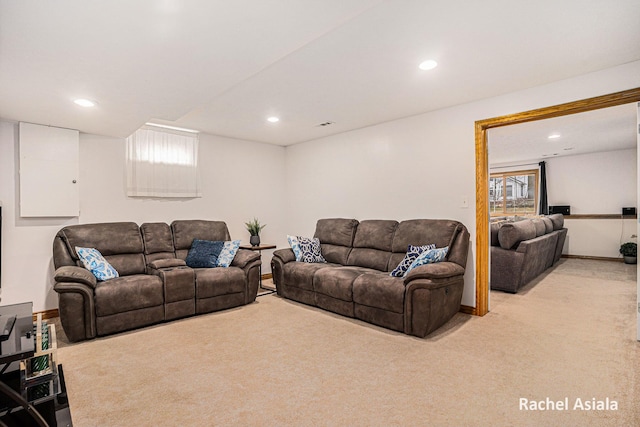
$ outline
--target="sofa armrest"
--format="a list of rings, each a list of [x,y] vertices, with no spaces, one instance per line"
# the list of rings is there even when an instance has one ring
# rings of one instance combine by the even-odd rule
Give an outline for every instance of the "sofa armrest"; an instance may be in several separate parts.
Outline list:
[[[239,249],[236,254],[230,266],[238,267],[243,269],[252,262],[257,261],[261,259],[260,253],[250,250],[246,249]]]
[[[177,258],[170,258],[166,259],[161,259],[153,261],[148,263],[148,267],[152,269],[158,270],[164,268],[171,268],[175,267],[186,266],[186,262],[184,260]]]
[[[64,282],[81,283],[91,287],[92,289],[96,287],[97,281],[95,276],[88,270],[82,267],[72,266],[62,266],[55,271],[54,278],[55,282]]]
[[[282,261],[283,264],[290,262],[296,261],[295,255],[292,249],[290,248],[285,248],[274,251],[273,256],[273,257],[278,258]]]
[[[74,342],[94,338],[97,333],[95,315],[94,291],[95,283],[95,277],[93,280],[93,285],[82,282],[72,275],[66,274],[67,270],[63,270],[59,275],[58,270],[69,268],[84,270],[80,267],[60,267],[56,272],[56,282],[53,289],[58,293],[58,302],[60,319],[62,326],[69,341]],[[92,276],[90,272],[86,271]]]
[[[463,276],[465,272],[465,269],[456,263],[445,261],[437,263],[428,264],[415,268],[409,272],[404,281],[405,285],[409,284],[411,281],[419,279],[431,279],[429,280],[445,279],[457,276]]]

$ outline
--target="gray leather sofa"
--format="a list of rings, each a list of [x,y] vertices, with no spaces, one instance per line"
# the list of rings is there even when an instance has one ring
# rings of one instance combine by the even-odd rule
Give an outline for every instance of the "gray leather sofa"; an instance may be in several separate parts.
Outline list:
[[[490,224],[491,238],[491,266],[490,289],[514,293],[541,274],[560,260],[568,229],[564,228],[564,218],[562,214],[554,214],[546,217],[524,219],[513,222],[496,222]]]
[[[139,226],[132,222],[85,224],[65,227],[58,232],[53,242],[53,261],[56,268],[54,290],[58,293],[60,320],[69,341],[78,341],[141,327],[168,320],[240,306],[256,300],[259,281],[260,254],[247,250],[238,250],[230,268],[191,268],[186,266],[185,260],[194,239],[217,241],[229,241],[230,237],[226,224],[220,221],[180,220],[169,225],[164,223],[146,223]],[[120,277],[104,281],[97,281],[94,275],[80,262],[75,250],[75,246],[96,248],[118,272]]]
[[[390,329],[417,336],[424,337],[444,324],[459,310],[464,284],[463,278],[468,254],[469,234],[465,226],[457,221],[421,219],[398,222],[389,220],[320,219],[317,223],[315,235],[321,242],[321,252],[327,263],[308,263],[296,261],[293,249],[283,249],[275,251],[272,260],[273,279],[280,296]],[[389,274],[405,256],[409,244],[414,245],[435,244],[437,248],[450,247],[445,261],[415,268],[404,277],[393,277]]]

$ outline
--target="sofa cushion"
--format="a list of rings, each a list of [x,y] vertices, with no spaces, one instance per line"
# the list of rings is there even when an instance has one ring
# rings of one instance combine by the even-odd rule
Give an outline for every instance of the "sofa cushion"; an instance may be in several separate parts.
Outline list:
[[[135,254],[117,254],[106,256],[104,257],[118,272],[120,276],[139,274],[144,274],[146,271],[146,264],[144,254],[140,253]]]
[[[313,276],[318,270],[330,267],[336,267],[336,264],[320,263],[289,262],[283,265],[283,276],[285,280],[283,284],[287,286],[298,288],[310,291],[313,291]]]
[[[347,265],[358,266],[383,271],[388,271],[389,262],[394,234],[398,225],[398,221],[388,220],[367,220],[359,222],[354,240],[354,245],[347,259]],[[396,262],[392,268],[396,266]]]
[[[287,239],[290,246],[294,253],[296,261],[301,261],[302,259],[302,254],[297,236],[295,236],[287,235]]]
[[[120,277],[103,282],[98,282],[95,289],[95,310],[97,316],[105,316],[155,306],[161,306],[163,303],[163,283],[160,277],[153,275],[139,274]]]
[[[88,269],[95,276],[98,281],[103,281],[119,277],[119,275],[115,268],[107,261],[97,249],[91,248],[77,247],[76,245],[75,250],[86,269]]]
[[[544,221],[543,222],[541,218],[533,218],[531,220],[535,227],[536,231],[536,237],[542,236],[542,235],[546,234],[546,227]]]
[[[403,277],[409,268],[416,258],[426,250],[435,249],[435,244],[431,244],[429,245],[425,245],[419,246],[409,245],[405,256],[395,269],[391,271],[390,275],[396,277]]]
[[[400,222],[394,235],[392,247],[392,253],[389,263],[388,272],[396,267],[403,258],[409,244],[417,246],[429,244],[434,244],[438,247],[454,246],[453,242],[464,228],[458,221],[437,219],[415,219]]]
[[[564,225],[564,218],[563,214],[553,214],[548,216],[548,218],[552,221],[553,225],[553,229],[554,231],[562,229]]]
[[[120,254],[143,253],[143,243],[139,228],[137,224],[133,222],[122,222],[118,223],[106,223],[74,225],[65,227],[58,233],[66,243],[69,253],[74,254],[74,250],[75,246],[96,248],[105,256],[116,254]]]
[[[366,273],[357,277],[353,283],[353,299],[354,303],[377,308],[398,313],[404,313],[404,298],[405,286],[402,278],[393,277],[383,273]]]
[[[518,222],[504,223],[500,229],[498,235],[500,246],[504,249],[511,249],[516,247],[521,241],[536,238],[536,230],[532,221],[519,221]]]
[[[546,217],[542,217],[541,219],[543,222],[545,226],[545,234],[552,233],[550,232],[554,231],[553,227],[553,223],[550,218]]]
[[[444,261],[448,252],[448,247],[440,248],[427,250],[422,252],[412,263],[404,274],[403,277],[407,275],[411,271],[417,267],[428,264],[438,263]]]
[[[490,225],[490,236],[491,246],[500,246],[500,244],[498,238],[498,234],[501,227],[504,222],[492,222]]]
[[[239,240],[234,240],[232,241],[225,241],[221,251],[218,257],[217,264],[218,267],[229,267],[232,263],[239,248],[241,241]]]
[[[182,259],[185,259],[194,239],[214,241],[227,241],[231,240],[226,223],[222,221],[194,220],[175,220],[171,224],[174,245],[176,252],[176,256]]]
[[[213,241],[194,239],[194,240],[186,258],[186,265],[192,268],[212,268],[218,266],[218,258],[225,244],[223,241]]]
[[[384,251],[391,252],[394,236],[399,223],[393,220],[365,220],[360,222],[356,230],[353,246],[355,248],[365,248],[376,249]],[[406,248],[406,244],[403,249]]]
[[[243,270],[237,267],[232,267],[228,268],[215,268],[195,269],[196,281],[196,299],[206,298],[235,293],[245,292],[246,286],[246,276]]]
[[[358,227],[358,221],[354,219],[331,218],[329,219],[321,219],[317,221],[314,237],[318,238],[323,243],[348,247],[352,247],[355,234]]]
[[[153,257],[154,259],[169,258],[174,257],[174,252],[173,239],[170,226],[165,223],[159,222],[157,223],[143,223],[140,228],[144,244],[144,255],[159,254],[163,255]]]
[[[318,238],[308,238],[300,236],[296,236],[300,247],[301,255],[301,261],[308,263],[325,263],[326,261],[323,257],[321,253],[321,249],[320,242]]]
[[[356,267],[335,267],[333,268],[327,268],[318,270],[313,277],[313,287],[314,291],[334,298],[349,302],[353,301],[353,292],[352,288],[354,280],[366,270]]]
[[[132,274],[143,274],[146,270],[146,264],[143,253],[144,246],[140,230],[136,223],[129,222],[86,224],[68,226],[61,229],[58,235],[64,242],[68,251],[79,266],[82,265],[74,249],[74,246],[96,248],[102,255],[118,272],[121,276]]]
[[[327,262],[336,263],[346,266],[349,253],[350,253],[358,223],[355,219],[331,218],[327,219],[321,219],[317,222],[314,236],[320,240],[321,244],[321,252]]]

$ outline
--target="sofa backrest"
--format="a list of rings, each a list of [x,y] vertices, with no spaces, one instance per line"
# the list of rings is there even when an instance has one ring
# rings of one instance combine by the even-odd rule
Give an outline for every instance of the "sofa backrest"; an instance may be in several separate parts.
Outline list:
[[[447,255],[447,259],[459,263],[462,267],[466,267],[466,261],[468,245],[463,248],[456,247],[459,233],[467,230],[460,222],[452,220],[430,219],[414,219],[400,222],[395,233],[392,246],[392,252],[386,271],[391,271],[402,261],[409,245],[419,246],[431,244],[435,244],[437,248],[448,247],[451,252]]]
[[[175,254],[177,258],[186,259],[189,250],[194,239],[208,240],[213,241],[226,241],[230,240],[230,235],[226,223],[222,221],[196,220],[176,220],[171,223],[171,228],[173,236],[173,242],[175,250]]]
[[[564,225],[564,215],[562,214],[552,214],[547,216],[552,222],[553,224],[553,230],[555,231],[563,229]]]
[[[349,254],[346,265],[365,267],[383,271],[390,271],[387,270],[391,256],[394,236],[399,223],[393,220],[364,220],[359,223],[354,237],[353,248]]]
[[[509,221],[490,224],[491,238],[491,246],[498,246],[504,249],[516,249],[521,242],[545,235],[556,231],[563,230],[564,218],[562,214],[547,215],[549,216],[528,218],[513,222]]]
[[[371,268],[382,271],[392,271],[404,257],[409,244],[416,246],[434,244],[439,248],[449,246],[447,260],[458,264],[465,268],[468,254],[469,232],[462,223],[452,220],[430,219],[418,219],[399,222],[392,220],[366,220],[359,222],[353,219],[330,218],[317,221],[315,236],[320,240],[323,257],[329,262],[338,264]]]
[[[144,252],[147,263],[160,259],[175,258],[175,253],[171,228],[168,224],[160,222],[156,223],[144,223],[139,227],[143,238],[144,246]]]
[[[328,262],[346,265],[348,257],[351,251],[356,231],[359,223],[354,219],[330,218],[328,219],[321,219],[317,221],[314,237],[318,238],[321,243],[321,252],[323,256]]]
[[[75,265],[82,266],[74,247],[87,247],[97,249],[113,267],[117,270],[120,275],[145,274],[144,244],[138,225],[133,222],[119,222],[117,223],[107,223],[72,225],[65,227],[58,232],[54,244],[54,264],[56,268],[65,265]]]

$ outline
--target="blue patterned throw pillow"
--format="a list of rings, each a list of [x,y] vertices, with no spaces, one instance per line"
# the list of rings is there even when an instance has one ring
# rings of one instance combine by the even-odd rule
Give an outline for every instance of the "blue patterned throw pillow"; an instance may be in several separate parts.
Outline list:
[[[217,266],[221,267],[225,267],[225,268],[230,266],[240,245],[241,241],[239,240],[235,240],[231,241],[225,241],[223,248],[218,258]]]
[[[302,259],[302,254],[298,240],[299,239],[295,236],[287,235],[287,239],[290,246],[293,251],[296,258],[296,261],[301,261]]]
[[[194,239],[185,261],[188,266],[192,268],[212,268],[217,266],[218,262],[218,258],[224,246],[224,242],[220,241],[213,241]]]
[[[96,248],[89,248],[79,247],[75,247],[76,252],[86,269],[90,270],[99,281],[105,281],[110,279],[119,277],[118,273],[115,269],[102,255]]]
[[[301,255],[301,261],[309,263],[326,263],[326,261],[321,254],[321,249],[320,242],[318,238],[312,238],[314,239],[298,236],[297,235],[297,239],[300,247]]]
[[[408,245],[407,251],[405,256],[395,269],[390,273],[390,276],[397,277],[403,277],[406,272],[417,257],[425,251],[436,248],[435,244],[427,244],[429,245],[416,246]]]
[[[419,266],[428,264],[441,262],[445,259],[448,252],[448,247],[426,250],[416,258],[410,266],[405,273],[403,277],[407,275],[411,270]]]

